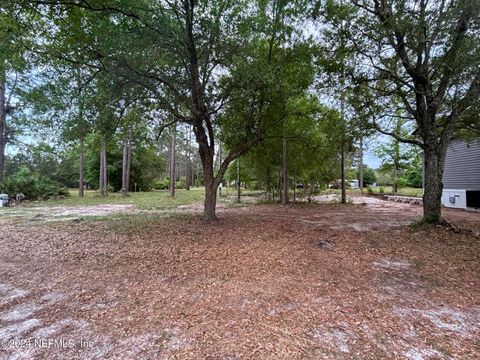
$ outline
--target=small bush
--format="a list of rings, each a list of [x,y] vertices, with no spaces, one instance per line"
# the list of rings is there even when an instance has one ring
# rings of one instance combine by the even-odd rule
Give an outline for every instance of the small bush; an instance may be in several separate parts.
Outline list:
[[[246,182],[245,187],[246,189],[253,190],[260,190],[261,188],[259,181],[248,181],[250,182]]]
[[[382,194],[386,193],[385,192],[385,189],[382,187],[379,188],[379,193]]]
[[[368,186],[367,189],[368,194],[373,194],[373,190],[372,187]]]
[[[169,177],[165,177],[165,178],[154,183],[154,190],[168,190],[170,186],[170,179]],[[185,189],[186,187],[186,177],[181,177],[180,179],[175,182],[175,188],[178,189]]]
[[[180,179],[176,181],[175,186],[178,189],[185,189],[186,187],[186,177],[181,177]]]
[[[408,186],[408,180],[406,178],[402,177],[397,180],[397,186],[400,187],[404,187]]]
[[[46,199],[59,196],[69,196],[68,190],[67,190],[54,181],[48,178],[32,172],[26,168],[20,168],[17,172],[5,179],[1,185],[0,183],[0,191],[9,194],[9,196],[14,197],[18,193],[23,193],[27,199],[33,200],[40,199]]]
[[[408,185],[412,187],[421,188],[423,184],[422,171],[421,165],[417,167],[414,167],[407,170],[405,174],[405,176],[407,180]]]
[[[156,182],[155,181],[154,188],[156,190],[165,190],[169,189],[169,184],[170,180],[169,177],[165,177],[165,178]]]

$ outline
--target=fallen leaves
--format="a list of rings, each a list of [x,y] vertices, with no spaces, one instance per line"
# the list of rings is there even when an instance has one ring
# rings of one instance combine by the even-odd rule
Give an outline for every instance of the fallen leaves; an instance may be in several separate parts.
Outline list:
[[[220,222],[213,225],[202,224],[197,217],[145,219],[139,214],[107,221],[92,221],[76,223],[38,224],[27,227],[5,220],[0,238],[0,283],[11,284],[27,294],[1,304],[0,313],[8,319],[14,306],[28,301],[36,305],[43,296],[54,300],[31,315],[45,327],[67,319],[80,327],[86,337],[102,339],[97,345],[97,357],[134,359],[153,358],[238,358],[246,359],[347,358],[377,359],[382,358],[474,358],[480,355],[478,344],[480,332],[480,285],[478,275],[480,268],[480,242],[474,233],[479,229],[480,219],[462,217],[453,212],[449,221],[470,227],[473,232],[457,233],[444,228],[429,227],[414,229],[407,226],[394,226],[394,219],[374,225],[380,230],[371,231],[374,221],[386,213],[402,224],[416,219],[418,209],[370,207],[366,205],[317,205],[283,208],[262,205],[239,209],[223,209]],[[331,251],[320,251],[313,243],[315,239],[329,239]],[[91,351],[73,353],[76,357],[91,358]],[[66,328],[60,334],[71,337],[77,330]],[[360,224],[355,227],[341,227],[346,223]]]

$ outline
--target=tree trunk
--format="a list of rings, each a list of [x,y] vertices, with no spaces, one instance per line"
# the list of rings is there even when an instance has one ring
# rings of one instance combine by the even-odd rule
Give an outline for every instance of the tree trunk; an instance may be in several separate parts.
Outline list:
[[[344,204],[346,203],[346,180],[345,159],[345,142],[346,141],[342,140],[341,149],[341,203]]]
[[[191,165],[189,160],[187,160],[186,178],[186,184],[185,188],[188,192],[189,191],[191,187],[193,182],[192,181],[192,172]]]
[[[216,214],[216,207],[217,187],[213,181],[209,181],[211,182],[206,181],[205,188],[205,197],[204,206],[203,221],[209,222],[217,219]]]
[[[126,197],[128,194],[129,189],[130,169],[131,147],[130,134],[129,134],[124,138],[123,149],[122,172],[122,196]]]
[[[394,161],[392,176],[392,193],[394,196],[397,192],[397,181],[396,177],[397,169],[396,163]]]
[[[214,174],[214,162],[213,153],[209,151],[205,153],[201,153],[204,173],[205,193],[203,221],[208,222],[213,221],[217,219],[216,214],[216,207],[217,191],[218,183],[215,179]]]
[[[438,223],[441,219],[441,198],[443,190],[443,186],[442,179],[447,145],[446,144],[442,146],[426,146],[424,150],[424,166],[425,186],[423,198],[423,207],[424,213],[423,220],[427,223]]]
[[[395,196],[398,190],[397,181],[397,177],[401,163],[400,142],[396,140],[395,141],[394,151],[393,158],[393,162],[392,183],[392,192]],[[401,125],[402,127],[400,120],[398,120],[397,123],[397,127],[395,131],[395,132],[399,137],[401,134]]]
[[[84,197],[84,147],[84,140],[83,135],[80,139],[80,149],[79,168],[79,197]]]
[[[199,179],[201,178],[199,177],[200,171],[200,166],[198,163],[196,167],[195,185],[196,186],[201,186],[201,183]]]
[[[345,105],[344,84],[344,75],[342,70],[342,74],[340,80],[341,93],[340,94],[340,112],[342,129],[341,142],[341,203],[344,204],[346,203],[346,180],[345,157],[345,141],[346,143],[345,134],[346,130],[345,115]],[[341,39],[343,47],[343,36]],[[343,30],[343,21],[341,24]]]
[[[100,195],[103,197],[107,196],[107,174],[106,153],[106,143],[104,139],[102,139],[100,145],[100,170],[99,187]]]
[[[364,179],[364,171],[363,156],[364,158],[363,149],[363,137],[360,137],[360,143],[359,162],[359,185],[360,191],[363,195]]]
[[[107,165],[107,156],[106,143],[104,140],[103,151],[103,161],[104,165],[103,168],[104,188],[105,196],[108,196],[108,179],[107,170],[108,166]]]
[[[173,129],[171,137],[170,159],[169,175],[170,177],[170,195],[171,197],[175,197],[175,182],[176,172],[175,174],[176,168],[175,160],[176,152],[176,126],[174,126]]]
[[[99,159],[100,160],[99,165],[99,178],[98,189],[101,197],[102,196],[104,195],[104,182],[103,173],[104,175],[103,166],[104,166],[103,161],[103,156],[102,152],[103,148],[103,140],[100,144]]]
[[[199,144],[199,152],[202,164],[204,175],[205,196],[203,221],[208,222],[216,220],[216,204],[218,187],[228,167],[228,165],[240,155],[235,156],[231,154],[222,162],[216,176],[214,174],[214,159],[215,149],[212,142],[209,146],[205,140],[204,142],[205,136],[201,133],[202,129],[195,128],[197,133],[198,131],[197,140]]]
[[[288,145],[287,140],[284,136],[283,140],[282,159],[282,199],[281,203],[283,207],[284,206],[288,204],[289,200],[288,187],[289,189],[288,174],[288,161],[287,157],[288,153]]]
[[[294,179],[293,194],[293,200],[295,204],[296,202],[296,194],[297,182],[295,178]]]
[[[270,171],[270,167],[267,167],[266,172],[266,185],[267,193],[266,191],[267,201],[273,201],[272,198],[272,191],[271,180]]]
[[[127,161],[128,157],[127,140],[126,137],[123,142],[123,149],[122,168],[122,186],[121,193],[122,191],[122,196],[126,197],[128,195],[128,191],[126,187]]]
[[[237,202],[241,203],[241,176],[240,169],[241,164],[240,163],[240,159],[237,159]]]
[[[222,163],[222,145],[220,140],[219,143],[219,169]],[[220,185],[219,190],[219,197],[223,196],[222,195],[222,188]],[[222,182],[222,178],[220,177],[219,179],[220,183]],[[221,175],[219,173],[218,176],[220,176]]]
[[[132,138],[130,133],[129,132],[127,155],[127,168],[126,187],[127,193],[128,195],[130,180],[131,172],[131,168],[132,148]]]
[[[191,130],[189,126],[188,128],[187,142],[186,159],[186,190],[188,191],[192,185],[192,176],[191,155]]]
[[[4,69],[0,68],[0,182],[3,181],[5,162],[6,133],[6,117],[7,113],[6,104],[6,88],[5,73]]]

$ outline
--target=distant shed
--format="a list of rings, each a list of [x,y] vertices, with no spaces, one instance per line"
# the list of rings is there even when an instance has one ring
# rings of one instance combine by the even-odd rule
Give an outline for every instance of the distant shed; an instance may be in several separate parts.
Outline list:
[[[455,140],[448,146],[443,177],[443,185],[442,204],[447,207],[469,209],[480,209],[480,139],[469,141]]]

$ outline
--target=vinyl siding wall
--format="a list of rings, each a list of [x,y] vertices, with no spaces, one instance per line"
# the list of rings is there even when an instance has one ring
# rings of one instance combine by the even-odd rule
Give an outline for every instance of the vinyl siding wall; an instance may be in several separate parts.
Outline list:
[[[480,139],[468,142],[455,140],[451,143],[447,151],[443,179],[444,189],[453,189],[480,190]]]

